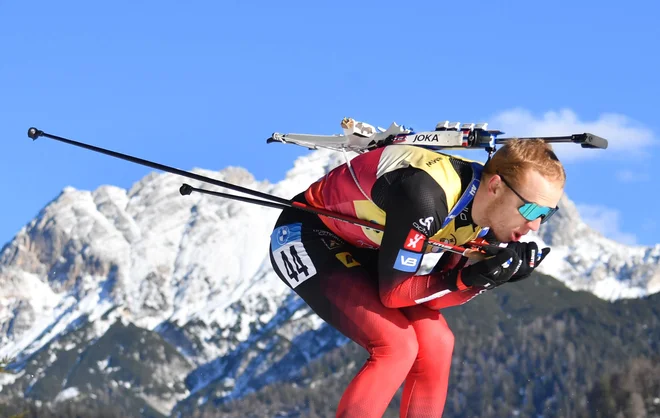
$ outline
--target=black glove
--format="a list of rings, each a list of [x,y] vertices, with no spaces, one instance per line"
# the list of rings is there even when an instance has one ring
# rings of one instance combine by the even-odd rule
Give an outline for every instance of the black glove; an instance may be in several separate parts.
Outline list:
[[[538,245],[534,242],[512,242],[507,244],[507,248],[511,249],[516,252],[522,263],[517,273],[513,275],[509,282],[515,282],[529,277],[534,270],[550,252],[550,247],[543,248],[543,250],[539,252]]]
[[[467,286],[496,287],[508,281],[517,273],[521,266],[522,261],[517,252],[512,248],[490,245],[486,245],[479,248],[486,253],[487,258],[461,269],[457,279]]]

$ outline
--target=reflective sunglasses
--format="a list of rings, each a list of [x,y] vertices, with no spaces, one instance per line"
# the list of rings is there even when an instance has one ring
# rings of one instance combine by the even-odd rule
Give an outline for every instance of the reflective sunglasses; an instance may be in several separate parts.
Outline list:
[[[541,223],[546,223],[552,215],[558,211],[559,207],[553,208],[536,204],[527,200],[523,197],[504,179],[498,171],[498,174],[506,186],[514,192],[524,203],[524,204],[517,209],[525,219],[529,221],[533,221],[540,217],[542,218]]]

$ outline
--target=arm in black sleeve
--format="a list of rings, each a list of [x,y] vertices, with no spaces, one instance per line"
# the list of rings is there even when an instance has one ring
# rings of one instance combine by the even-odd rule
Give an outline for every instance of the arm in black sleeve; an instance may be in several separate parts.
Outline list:
[[[454,287],[455,283],[448,283],[451,279],[448,273],[416,276],[429,238],[439,231],[448,214],[448,209],[445,192],[437,182],[425,171],[416,170],[416,172],[388,186],[383,205],[386,213],[386,223],[381,244],[378,263],[380,296],[384,305],[390,307],[411,306],[432,298],[441,292]]]

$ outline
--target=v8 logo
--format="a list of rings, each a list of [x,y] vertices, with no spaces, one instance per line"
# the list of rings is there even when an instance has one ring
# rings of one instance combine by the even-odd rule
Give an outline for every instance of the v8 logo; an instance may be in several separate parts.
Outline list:
[[[405,266],[412,267],[416,266],[417,265],[417,261],[416,259],[412,257],[408,257],[400,256],[400,263]]]
[[[422,257],[422,254],[412,252],[401,249],[398,253],[395,263],[393,267],[398,270],[403,271],[409,272],[413,272],[417,271],[417,267]]]

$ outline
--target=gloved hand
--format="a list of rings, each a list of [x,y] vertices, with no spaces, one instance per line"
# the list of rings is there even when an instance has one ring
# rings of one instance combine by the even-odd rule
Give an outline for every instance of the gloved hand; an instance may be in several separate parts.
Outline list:
[[[539,251],[538,246],[535,242],[510,242],[506,247],[516,252],[522,263],[517,273],[513,275],[509,282],[514,282],[522,280],[530,276],[534,270],[543,260],[549,253],[551,249],[547,247]]]
[[[518,272],[521,267],[522,261],[515,247],[510,248],[491,245],[484,245],[479,248],[486,253],[487,258],[465,267],[458,272],[457,283],[459,290],[463,285],[468,286],[496,287],[510,280]]]

